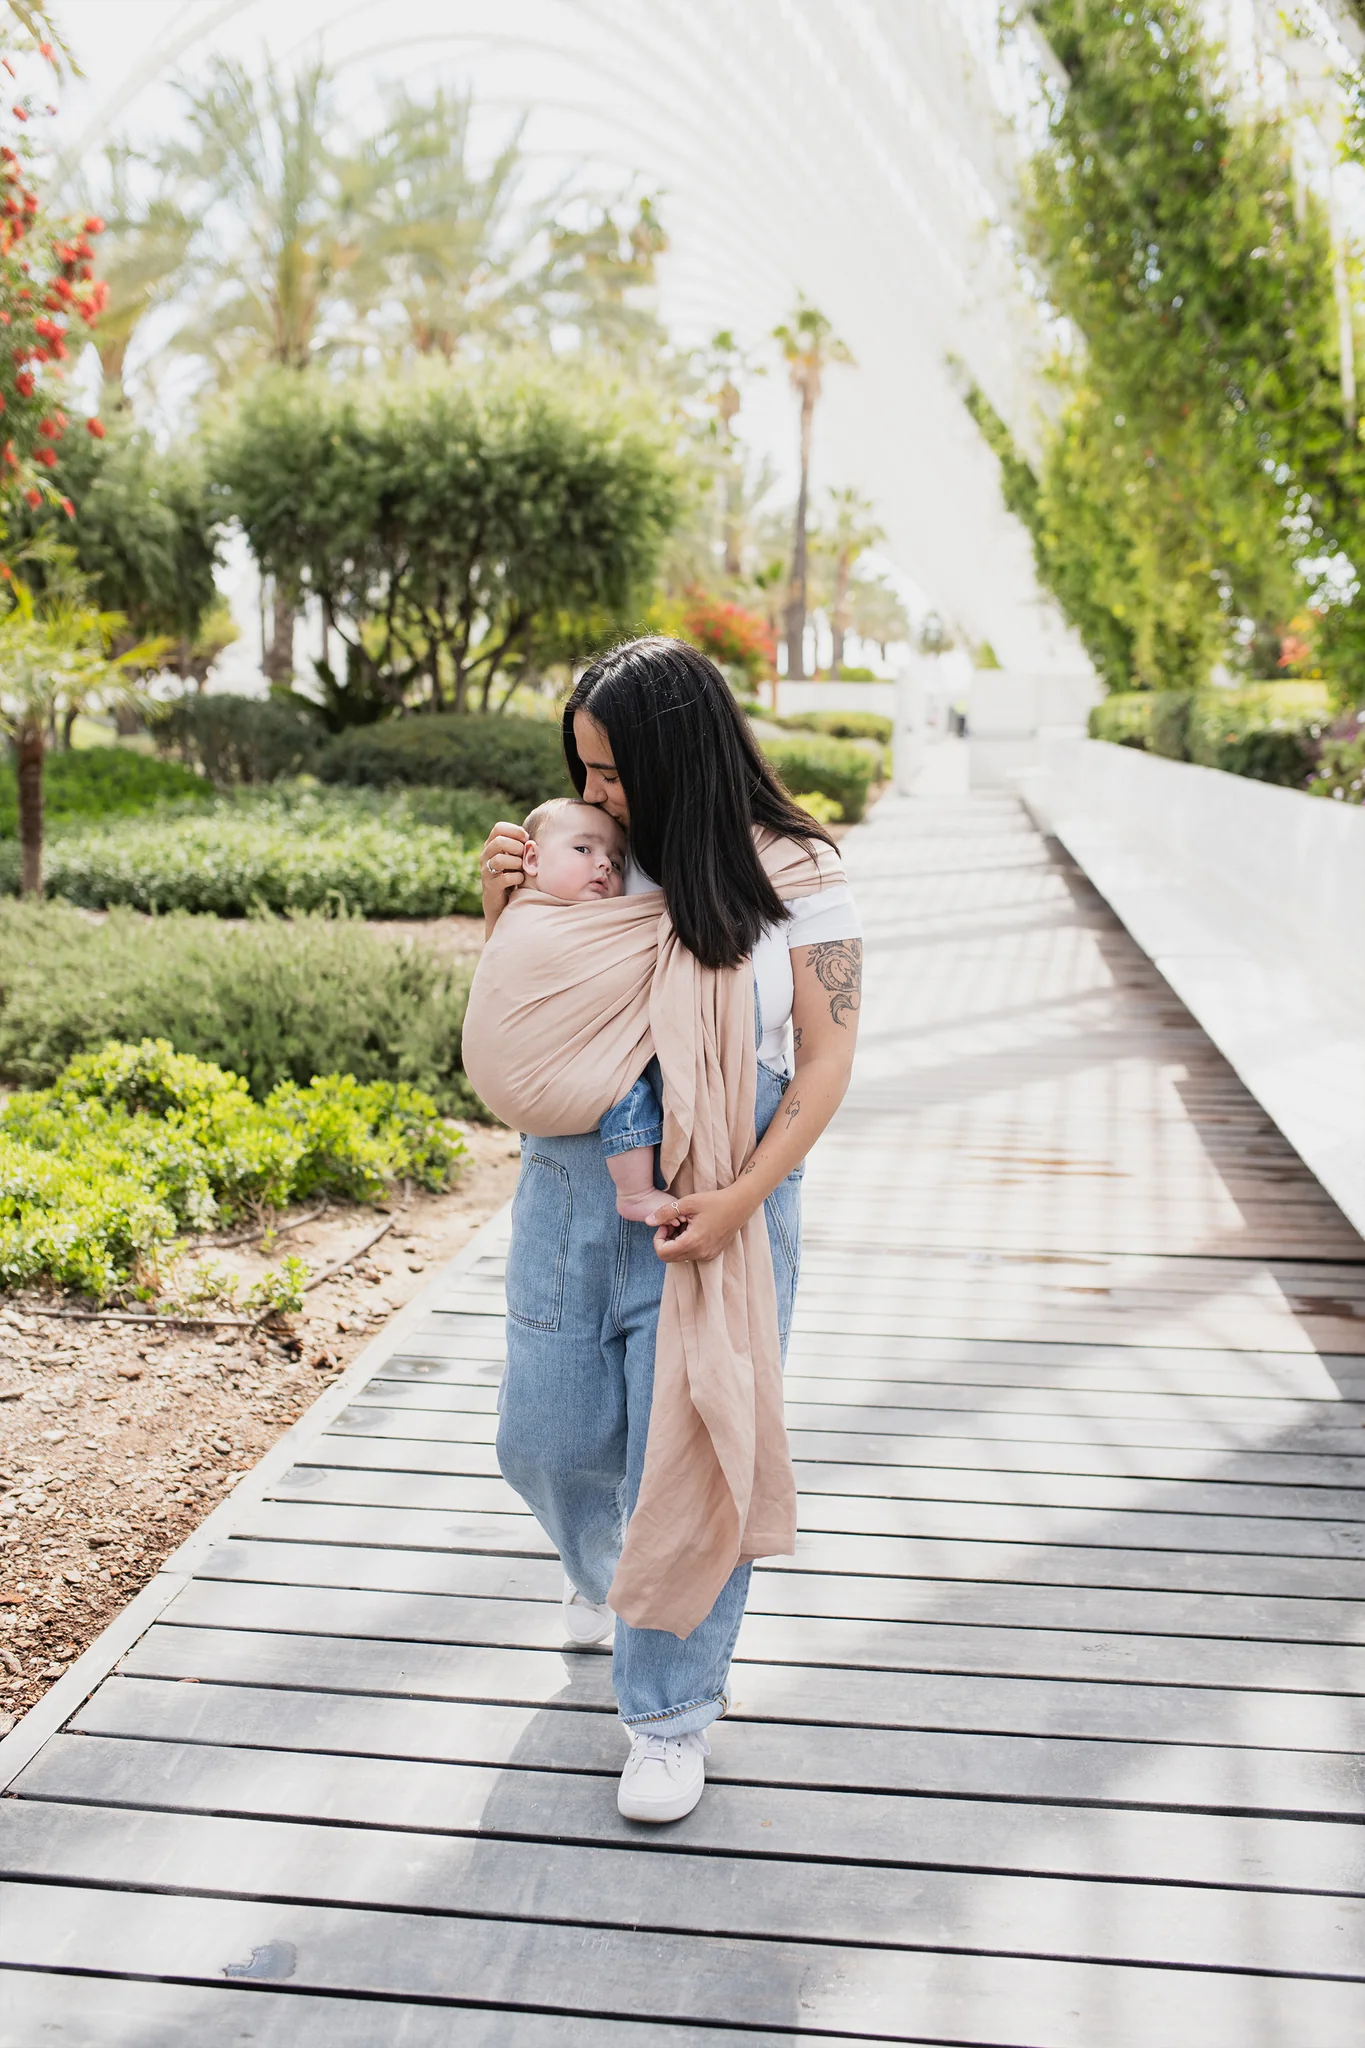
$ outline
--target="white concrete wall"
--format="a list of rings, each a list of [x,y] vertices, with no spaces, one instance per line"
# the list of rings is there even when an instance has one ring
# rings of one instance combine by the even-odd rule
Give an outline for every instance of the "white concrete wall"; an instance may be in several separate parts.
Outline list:
[[[1061,840],[1275,1122],[1359,1230],[1365,1231],[1365,810],[1102,742],[1045,733],[1038,768],[1018,784],[1037,820]]]
[[[1038,763],[1040,733],[1055,727],[1083,732],[1089,709],[1102,694],[1093,673],[1067,674],[1032,673],[1000,669],[974,670],[967,696],[967,730],[971,787],[981,789],[1010,787],[1012,777]]]

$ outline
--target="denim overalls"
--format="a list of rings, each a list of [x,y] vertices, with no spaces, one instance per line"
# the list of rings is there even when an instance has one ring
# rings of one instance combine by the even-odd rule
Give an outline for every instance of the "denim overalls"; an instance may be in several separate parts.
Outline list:
[[[569,1577],[588,1601],[605,1600],[640,1484],[649,1418],[658,1317],[666,1268],[654,1252],[651,1228],[619,1218],[599,1134],[562,1138],[522,1137],[522,1171],[513,1205],[511,1242],[506,1267],[507,1365],[499,1400],[498,1461],[504,1477],[525,1501],[558,1549]],[[656,1728],[674,1734],[703,1729],[725,1712],[729,1665],[747,1600],[751,1566],[735,1569],[705,1620],[683,1641],[668,1632],[636,1628],[616,1619],[612,1677],[622,1720],[631,1728]],[[800,1261],[800,1167],[765,1202],[784,1360]],[[787,1080],[760,1062],[757,1071],[756,1132],[761,1138],[781,1100]]]

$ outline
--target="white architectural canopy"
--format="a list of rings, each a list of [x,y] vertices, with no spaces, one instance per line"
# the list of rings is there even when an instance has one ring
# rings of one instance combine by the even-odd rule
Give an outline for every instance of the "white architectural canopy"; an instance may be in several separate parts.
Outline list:
[[[1044,337],[1009,255],[1008,234],[1022,144],[1007,112],[1018,85],[998,44],[996,0],[388,0],[106,0],[65,0],[59,14],[87,76],[68,97],[68,120],[90,146],[113,134],[150,141],[175,117],[169,83],[219,49],[286,68],[321,51],[357,100],[389,79],[467,81],[487,110],[529,109],[525,141],[530,152],[596,167],[606,189],[637,173],[643,189],[658,193],[671,247],[662,275],[663,313],[680,340],[697,344],[722,327],[756,348],[802,292],[826,312],[855,355],[858,369],[831,372],[817,430],[817,482],[858,485],[876,500],[892,560],[1008,669],[1080,674],[1088,667],[1079,645],[1035,584],[1027,536],[1002,508],[997,470],[961,400],[968,379],[980,385],[1026,447],[1035,441]],[[776,376],[756,396],[749,432],[766,448],[786,448],[792,434],[789,396]]]

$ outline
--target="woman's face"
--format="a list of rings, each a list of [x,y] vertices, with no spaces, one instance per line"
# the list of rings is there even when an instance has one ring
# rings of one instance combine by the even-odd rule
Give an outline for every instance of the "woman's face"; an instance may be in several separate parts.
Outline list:
[[[599,806],[625,826],[629,826],[629,808],[616,769],[609,739],[602,727],[584,710],[575,711],[573,726],[575,743],[586,773],[583,798],[586,803]]]

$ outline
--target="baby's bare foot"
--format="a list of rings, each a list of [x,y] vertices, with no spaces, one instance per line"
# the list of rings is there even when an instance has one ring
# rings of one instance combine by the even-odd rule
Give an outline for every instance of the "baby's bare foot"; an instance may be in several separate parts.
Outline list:
[[[627,1220],[644,1223],[651,1215],[667,1209],[673,1198],[664,1190],[653,1188],[641,1193],[629,1193],[617,1190],[616,1204],[618,1215]]]

